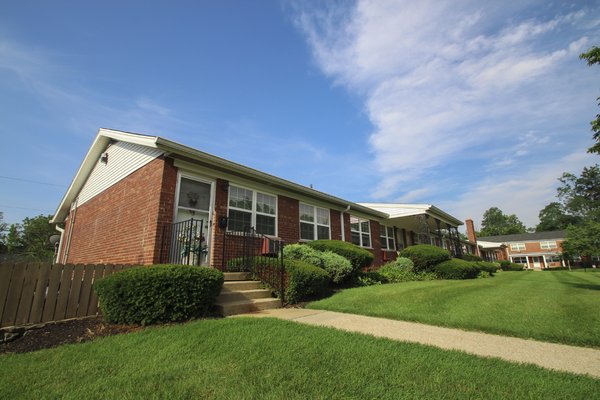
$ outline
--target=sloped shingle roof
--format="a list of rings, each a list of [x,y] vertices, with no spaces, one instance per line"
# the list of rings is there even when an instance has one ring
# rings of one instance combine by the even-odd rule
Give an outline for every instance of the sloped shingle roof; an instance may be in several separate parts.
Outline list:
[[[540,240],[563,239],[566,237],[566,231],[562,230],[557,231],[551,231],[530,233],[526,233],[507,235],[494,236],[480,237],[477,238],[478,242],[481,241],[501,243],[508,242],[512,242],[535,241]]]

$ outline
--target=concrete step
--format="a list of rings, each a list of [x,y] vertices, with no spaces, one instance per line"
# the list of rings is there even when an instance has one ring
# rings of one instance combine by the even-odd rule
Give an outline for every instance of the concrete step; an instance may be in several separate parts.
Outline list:
[[[224,275],[224,280],[227,281],[238,281],[251,280],[252,274],[249,272],[225,272]]]
[[[251,281],[248,280],[244,281],[225,281],[223,285],[223,290],[234,291],[249,290],[258,289],[262,289],[260,281]]]
[[[260,299],[255,299],[221,303],[216,303],[217,308],[223,316],[227,316],[240,314],[254,312],[267,309],[279,308],[281,305],[280,299],[274,298],[264,298]]]
[[[257,289],[247,290],[233,291],[224,289],[217,298],[217,302],[222,303],[229,302],[246,300],[250,299],[267,298],[271,298],[271,290],[267,289]]]

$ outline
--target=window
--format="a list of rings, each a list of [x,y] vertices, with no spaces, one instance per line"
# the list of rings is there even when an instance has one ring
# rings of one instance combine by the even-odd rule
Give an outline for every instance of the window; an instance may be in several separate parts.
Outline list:
[[[512,262],[515,263],[522,264],[526,266],[527,264],[527,257],[512,257]]]
[[[561,262],[561,258],[560,255],[547,255],[546,258],[547,262]]]
[[[228,229],[231,231],[243,231],[254,225],[257,232],[263,234],[272,236],[276,235],[276,197],[274,196],[234,186],[229,186],[229,199],[228,203],[229,207],[228,214],[229,218]]]
[[[370,224],[369,220],[367,220],[352,216],[350,216],[351,242],[359,246],[366,247],[371,247],[370,230]]]
[[[394,228],[392,227],[387,227],[382,225],[380,228],[380,232],[381,250],[395,250]]]
[[[541,241],[540,243],[541,249],[548,250],[557,248],[557,244],[556,241]]]
[[[525,249],[525,244],[523,243],[512,243],[510,246],[511,250],[516,251],[524,251]]]
[[[328,209],[316,207],[300,203],[300,239],[306,240],[323,239],[330,239],[330,214]]]
[[[211,188],[210,184],[182,177],[180,181],[178,201],[178,207],[184,209],[192,211],[204,211],[208,212],[210,205],[210,198]]]

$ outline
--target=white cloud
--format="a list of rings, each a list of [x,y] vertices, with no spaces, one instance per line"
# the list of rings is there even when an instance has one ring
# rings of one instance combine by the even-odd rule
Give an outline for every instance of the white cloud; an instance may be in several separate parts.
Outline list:
[[[363,96],[366,111],[375,128],[368,140],[374,156],[373,162],[382,177],[372,196],[378,199],[421,199],[436,192],[422,188],[436,183],[420,181],[427,171],[440,171],[457,161],[478,161],[472,177],[481,180],[481,172],[519,167],[535,175],[527,164],[537,161],[557,140],[557,126],[573,116],[574,99],[582,94],[576,91],[586,84],[580,73],[567,67],[578,61],[577,56],[589,43],[588,32],[581,30],[587,16],[585,11],[553,9],[554,17],[523,16],[527,8],[551,8],[542,2],[518,5],[458,1],[375,1],[363,0],[353,7],[340,10],[333,7],[319,11],[297,8],[297,24],[305,34],[319,68],[336,82]],[[524,198],[531,193],[525,181],[509,179],[511,171],[484,186],[497,195],[501,192],[493,183],[500,180],[505,188],[516,189]],[[547,188],[561,174],[557,171],[546,180],[536,177],[536,194],[553,195]],[[494,157],[483,159],[480,154],[488,151],[496,148]],[[495,196],[483,196],[475,203],[482,204]],[[536,127],[548,131],[543,134],[529,132]],[[533,211],[526,201],[522,210]],[[574,140],[573,145],[579,146],[582,140]]]

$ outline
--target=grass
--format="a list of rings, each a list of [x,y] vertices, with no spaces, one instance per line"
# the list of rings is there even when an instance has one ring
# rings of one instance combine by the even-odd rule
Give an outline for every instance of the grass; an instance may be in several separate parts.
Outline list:
[[[434,325],[466,329],[582,346],[600,347],[600,273],[596,272],[500,272],[494,278],[476,280],[411,282],[374,286],[345,290],[332,297],[308,304],[309,308],[329,310],[401,320],[421,322]]]
[[[21,399],[134,399],[186,399],[191,398],[214,399],[356,399],[375,398],[386,399],[425,398],[429,399],[550,398],[594,398],[600,391],[600,380],[492,359],[486,359],[457,352],[375,338],[358,334],[270,319],[233,318],[229,319],[200,321],[171,327],[147,329],[141,332],[104,338],[93,342],[67,346],[26,354],[0,356],[0,398]]]

